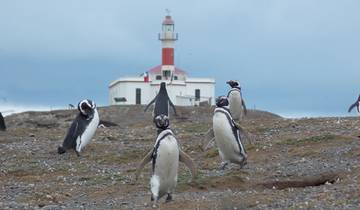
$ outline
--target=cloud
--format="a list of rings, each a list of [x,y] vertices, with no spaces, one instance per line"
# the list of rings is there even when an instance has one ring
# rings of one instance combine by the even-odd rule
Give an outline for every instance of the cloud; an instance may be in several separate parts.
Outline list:
[[[226,94],[227,88],[224,82],[231,77],[240,80],[243,85],[244,93],[249,99],[249,104],[260,104],[262,108],[277,110],[285,109],[296,110],[301,108],[334,110],[338,111],[360,91],[358,84],[360,64],[358,57],[360,30],[358,9],[360,5],[358,1],[312,0],[296,1],[279,0],[269,1],[265,0],[247,1],[230,0],[220,1],[215,0],[155,1],[121,1],[111,0],[103,2],[92,0],[74,1],[70,0],[56,1],[39,0],[29,1],[14,0],[0,2],[0,71],[3,80],[0,84],[0,94],[18,100],[48,103],[63,103],[76,100],[89,95],[104,104],[107,103],[107,86],[109,82],[123,75],[136,75],[160,63],[160,43],[157,39],[157,34],[161,29],[161,22],[165,14],[165,9],[169,8],[174,19],[179,38],[176,44],[175,64],[189,72],[190,76],[213,77],[217,80],[216,94]],[[333,105],[324,107],[323,103]],[[58,98],[53,98],[54,92]]]

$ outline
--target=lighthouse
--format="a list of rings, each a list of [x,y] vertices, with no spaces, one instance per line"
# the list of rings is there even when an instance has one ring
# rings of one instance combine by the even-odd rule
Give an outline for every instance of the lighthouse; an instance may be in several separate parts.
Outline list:
[[[171,17],[170,15],[166,15],[165,18],[162,23],[162,30],[158,37],[161,42],[162,48],[162,59],[161,72],[164,79],[173,79],[175,69],[174,60],[174,52],[175,40],[176,42],[178,38],[178,34],[175,31],[174,22]]]
[[[187,71],[185,71],[176,66],[174,61],[175,55],[174,53],[175,43],[178,39],[178,35],[175,31],[175,25],[171,15],[166,15],[162,22],[161,31],[158,35],[158,40],[161,41],[161,64],[153,67],[147,70],[141,70],[138,72],[146,72],[140,76],[126,77],[122,77],[110,83],[109,88],[109,103],[112,105],[132,105],[136,104],[143,105],[148,104],[157,94],[161,83],[164,82],[167,84],[168,95],[173,103],[178,106],[191,106],[203,104],[214,105],[215,101],[215,80],[211,78],[193,78],[189,77]]]

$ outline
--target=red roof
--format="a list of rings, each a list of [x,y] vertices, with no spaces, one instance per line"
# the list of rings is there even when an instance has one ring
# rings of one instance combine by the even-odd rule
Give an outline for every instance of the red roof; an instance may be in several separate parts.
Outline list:
[[[156,66],[152,68],[148,71],[151,74],[160,74],[161,72],[161,65],[157,65],[159,66]],[[176,67],[175,68],[175,75],[186,75],[187,73],[183,70]]]
[[[172,24],[173,26],[174,22],[171,17],[170,15],[167,15],[164,20],[162,24],[165,25],[171,25]]]

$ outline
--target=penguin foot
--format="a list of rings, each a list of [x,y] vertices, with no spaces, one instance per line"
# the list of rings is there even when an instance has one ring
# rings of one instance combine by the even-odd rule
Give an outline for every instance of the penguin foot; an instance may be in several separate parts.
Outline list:
[[[58,149],[58,154],[63,154],[67,151],[61,146],[59,146]]]
[[[246,159],[240,163],[240,169],[242,169],[246,164],[247,166],[247,159]]]
[[[151,201],[153,202],[153,206],[151,207],[156,208],[157,206],[157,204],[158,198],[153,196],[152,194],[151,197]]]
[[[230,163],[228,162],[222,162],[220,166],[220,170],[225,170],[226,166]]]
[[[171,194],[168,193],[165,203],[166,201],[166,203],[172,201],[172,198]]]
[[[80,157],[80,153],[79,152],[75,150],[77,157]]]

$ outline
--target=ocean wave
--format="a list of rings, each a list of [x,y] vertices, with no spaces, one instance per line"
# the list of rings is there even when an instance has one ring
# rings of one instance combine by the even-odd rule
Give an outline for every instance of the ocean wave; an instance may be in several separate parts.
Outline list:
[[[55,107],[47,105],[32,105],[16,104],[12,104],[6,103],[8,104],[0,104],[0,112],[1,112],[3,116],[8,116],[12,114],[30,111],[49,111],[62,109],[66,109],[66,107]]]

